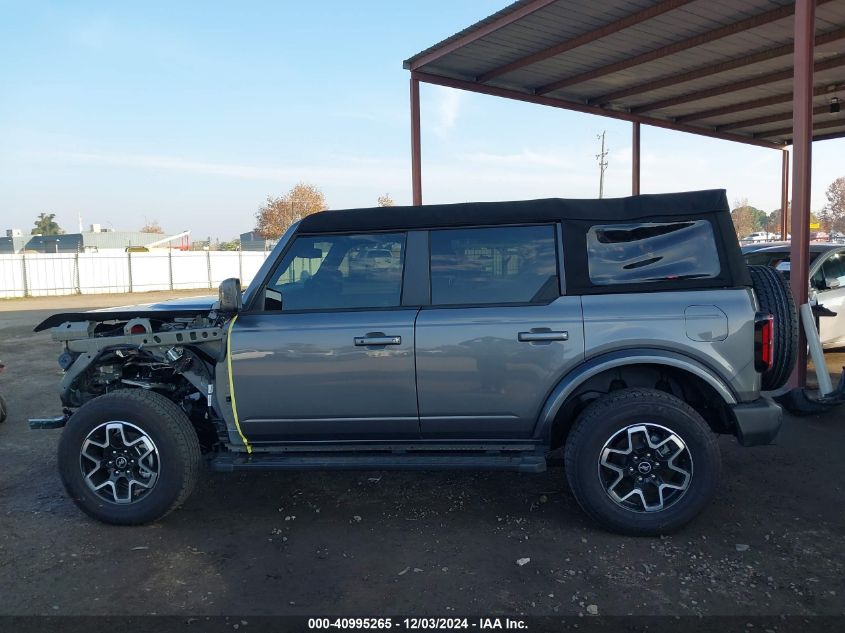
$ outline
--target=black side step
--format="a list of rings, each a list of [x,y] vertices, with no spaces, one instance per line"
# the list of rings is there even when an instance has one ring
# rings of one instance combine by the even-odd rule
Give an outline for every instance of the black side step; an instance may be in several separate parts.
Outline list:
[[[405,470],[428,471],[457,470],[502,470],[533,473],[546,471],[546,461],[542,455],[458,454],[449,455],[415,454],[411,453],[399,454],[388,453],[363,455],[347,454],[338,455],[324,454],[303,455],[299,454],[265,454],[248,455],[230,454],[219,455],[210,461],[210,468],[216,472],[250,471],[315,470]]]

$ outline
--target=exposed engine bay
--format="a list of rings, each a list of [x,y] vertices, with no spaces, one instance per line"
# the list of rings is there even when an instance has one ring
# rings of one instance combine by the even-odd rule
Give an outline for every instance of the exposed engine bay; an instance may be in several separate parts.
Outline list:
[[[61,384],[61,400],[67,414],[96,397],[121,389],[144,389],[160,393],[181,407],[195,426],[204,449],[208,450],[226,438],[226,427],[213,395],[215,365],[224,358],[225,324],[227,318],[213,311],[190,316],[175,316],[137,317],[124,321],[67,321],[51,329],[52,338],[66,345],[58,361],[65,374]]]

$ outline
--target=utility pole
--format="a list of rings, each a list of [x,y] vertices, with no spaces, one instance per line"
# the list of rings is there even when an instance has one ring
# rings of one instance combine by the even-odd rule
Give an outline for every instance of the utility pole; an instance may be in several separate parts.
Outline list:
[[[607,156],[609,152],[609,148],[606,148],[605,138],[606,136],[606,131],[602,131],[601,135],[597,135],[597,139],[601,141],[601,152],[595,156],[599,163],[600,171],[599,194],[599,199],[603,198],[604,180],[605,171],[608,165]]]

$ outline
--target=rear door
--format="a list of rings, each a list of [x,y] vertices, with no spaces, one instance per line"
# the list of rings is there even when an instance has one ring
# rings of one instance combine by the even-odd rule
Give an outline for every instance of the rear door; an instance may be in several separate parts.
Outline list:
[[[247,440],[256,444],[306,440],[310,441],[415,439],[419,437],[414,360],[414,321],[419,308],[403,302],[403,272],[406,259],[406,233],[400,232],[349,235],[298,235],[264,288],[260,309],[240,314],[233,327],[231,343],[233,377],[240,423]]]
[[[558,250],[558,226],[552,224],[431,230],[430,235],[431,305],[420,310],[416,326],[417,384],[422,438],[440,439],[502,439],[530,437],[545,399],[565,372],[583,360],[584,348],[580,297],[561,297],[561,268]]]

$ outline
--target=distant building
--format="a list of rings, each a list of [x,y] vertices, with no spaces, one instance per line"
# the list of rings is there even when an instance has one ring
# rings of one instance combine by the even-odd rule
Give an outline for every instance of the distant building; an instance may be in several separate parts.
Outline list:
[[[262,237],[255,231],[252,231],[240,234],[240,243],[242,251],[269,251],[274,247],[278,240],[269,240]]]
[[[28,240],[30,236],[23,236],[21,229],[7,229],[5,237],[0,237],[0,254],[13,254],[21,251]]]
[[[130,231],[103,230],[99,225],[93,224],[90,231],[49,236],[41,235],[21,236],[19,231],[14,229],[6,231],[7,236],[0,239],[0,253],[36,252],[41,253],[70,253],[116,251],[124,252],[131,247],[141,247],[162,241],[165,236],[161,234]]]

